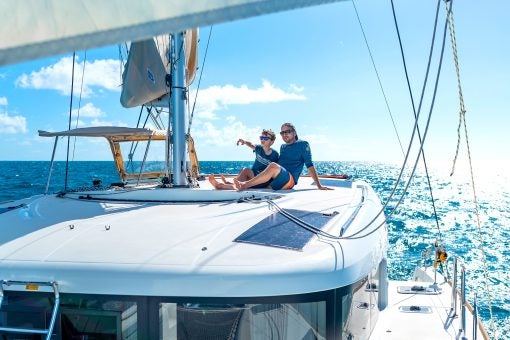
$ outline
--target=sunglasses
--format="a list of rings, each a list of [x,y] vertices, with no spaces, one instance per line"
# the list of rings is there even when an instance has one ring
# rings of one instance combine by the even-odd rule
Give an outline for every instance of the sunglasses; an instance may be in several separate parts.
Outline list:
[[[267,141],[271,139],[271,137],[267,136],[260,136],[260,140],[263,141]]]
[[[289,134],[293,132],[293,130],[289,129],[288,130],[284,130],[280,132],[280,135]]]

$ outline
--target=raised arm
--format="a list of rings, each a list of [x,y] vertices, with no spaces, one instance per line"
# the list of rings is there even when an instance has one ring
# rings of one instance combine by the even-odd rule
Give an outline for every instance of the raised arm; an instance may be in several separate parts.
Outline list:
[[[237,142],[237,145],[245,145],[252,149],[253,150],[255,149],[255,145],[249,141],[247,141],[243,139],[239,139]]]

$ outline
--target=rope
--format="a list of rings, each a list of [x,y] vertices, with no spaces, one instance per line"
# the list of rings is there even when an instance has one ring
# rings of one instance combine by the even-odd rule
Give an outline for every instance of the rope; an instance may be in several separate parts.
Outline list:
[[[386,105],[387,110],[390,116],[394,130],[402,152],[403,156],[405,155],[401,140],[391,111],[380,77],[368,42],[365,32],[358,13],[356,5],[354,0],[352,2],[355,12],[366,46],[377,78],[379,85],[381,91]]]
[[[481,226],[479,207],[476,191],[472,161],[466,121],[465,117],[466,111],[464,103],[462,88],[460,77],[460,72],[456,39],[453,14],[449,11],[447,16],[452,49],[454,60],[456,73],[460,107],[459,114],[459,122],[457,130],[458,136],[456,151],[450,176],[454,174],[459,148],[461,137],[461,125],[463,125],[466,142],[470,173],[471,184],[473,191],[473,199],[475,207],[476,222],[479,241],[479,248],[482,254],[482,258],[484,275],[485,286],[487,294],[490,317],[490,324],[494,335],[496,335],[496,328],[494,324],[492,305],[492,297],[490,287],[488,283],[489,279],[488,274],[486,253],[484,247],[484,241],[482,233]],[[445,0],[445,4],[447,5],[448,0]]]

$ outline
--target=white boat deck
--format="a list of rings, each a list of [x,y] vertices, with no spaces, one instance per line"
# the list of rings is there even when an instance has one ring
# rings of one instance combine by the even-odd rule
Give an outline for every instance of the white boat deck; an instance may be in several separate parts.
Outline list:
[[[452,312],[452,290],[450,284],[443,282],[436,285],[443,291],[438,295],[430,294],[402,294],[398,292],[399,287],[409,287],[416,286],[431,287],[434,282],[404,281],[389,281],[388,304],[385,310],[380,312],[378,321],[370,339],[389,339],[393,340],[426,339],[473,339],[473,320],[472,315],[466,307],[466,318],[465,335],[461,331],[461,307],[460,296],[458,299],[456,313]],[[481,330],[477,326],[477,339],[488,339]]]
[[[209,296],[267,296],[305,293],[330,289],[357,281],[378,264],[385,251],[387,243],[385,226],[364,238],[352,240],[338,240],[312,235],[302,249],[289,249],[282,246],[270,246],[254,242],[239,242],[235,240],[261,223],[265,226],[266,239],[271,239],[279,231],[277,237],[285,242],[296,238],[307,230],[297,227],[276,229],[286,221],[268,202],[268,195],[281,208],[291,212],[312,213],[326,221],[321,231],[340,236],[342,230],[349,235],[366,226],[380,208],[379,201],[372,190],[362,188],[363,182],[330,181],[329,185],[336,184],[335,191],[318,191],[309,178],[302,178],[295,189],[286,191],[258,190],[240,192],[211,190],[209,182],[201,182],[199,188],[162,189],[153,187],[68,193],[63,197],[48,195],[24,201],[24,206],[2,214],[1,223],[10,226],[0,237],[0,278],[27,281],[58,281],[61,292],[140,295]],[[141,280],[153,283],[148,286],[140,287]],[[381,225],[382,214],[374,225]],[[21,200],[8,205],[20,205]],[[204,292],[204,282],[209,288]],[[272,221],[278,217],[280,222]]]

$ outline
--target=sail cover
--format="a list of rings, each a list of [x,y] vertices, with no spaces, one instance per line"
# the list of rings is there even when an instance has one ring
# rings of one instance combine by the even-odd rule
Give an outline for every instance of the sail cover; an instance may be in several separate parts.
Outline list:
[[[55,0],[1,0],[0,5],[0,21],[4,29],[0,39],[0,66],[52,55],[119,43],[126,41],[141,41],[161,34],[182,31],[190,28],[204,26],[274,12],[340,0],[213,0],[201,1],[179,0],[75,0],[71,1]]]
[[[166,75],[170,73],[170,65],[169,54],[170,52],[169,35],[161,35],[152,39],[132,43],[130,47],[128,59],[123,75],[123,83],[120,101],[124,107],[133,107],[142,105],[160,98],[170,91],[166,83]],[[189,87],[195,76],[197,65],[198,33],[198,29],[186,30],[185,50],[186,62],[186,76],[187,84]]]

